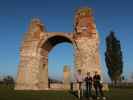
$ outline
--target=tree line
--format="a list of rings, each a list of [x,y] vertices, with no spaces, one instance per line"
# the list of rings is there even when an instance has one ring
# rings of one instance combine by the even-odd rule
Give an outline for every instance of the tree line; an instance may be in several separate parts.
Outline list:
[[[9,75],[5,76],[0,79],[0,84],[10,85],[14,85],[15,83],[15,81],[13,77]]]

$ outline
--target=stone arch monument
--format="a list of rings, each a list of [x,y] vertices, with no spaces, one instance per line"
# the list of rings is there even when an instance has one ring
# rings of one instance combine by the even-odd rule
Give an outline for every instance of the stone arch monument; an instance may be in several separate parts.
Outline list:
[[[86,74],[87,71],[92,72],[97,71],[101,74],[99,59],[99,38],[95,23],[93,17],[91,8],[88,8],[84,7],[86,8],[81,8],[76,11],[74,25],[74,32],[69,33],[59,32],[47,32],[46,29],[39,19],[33,19],[29,27],[29,29],[25,36],[21,45],[20,54],[20,60],[15,89],[18,90],[44,90],[48,89],[48,54],[53,47],[58,44],[63,42],[67,42],[72,44],[74,48],[75,52],[75,63],[74,61],[75,66],[74,66],[76,70],[81,69],[83,74]]]

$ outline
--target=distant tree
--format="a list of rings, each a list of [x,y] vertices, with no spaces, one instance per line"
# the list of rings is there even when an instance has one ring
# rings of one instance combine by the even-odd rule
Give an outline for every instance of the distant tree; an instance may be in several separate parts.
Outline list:
[[[13,77],[8,75],[9,76],[5,76],[3,79],[3,83],[7,85],[16,83],[14,82],[14,78]]]
[[[112,82],[116,84],[115,85],[118,83],[116,82],[121,80],[121,78],[123,71],[123,65],[122,54],[120,42],[121,41],[117,40],[117,39],[114,32],[110,32],[109,36],[106,37],[106,46],[105,59],[106,65],[108,69],[108,74]]]
[[[131,74],[131,80],[133,83],[133,71]]]

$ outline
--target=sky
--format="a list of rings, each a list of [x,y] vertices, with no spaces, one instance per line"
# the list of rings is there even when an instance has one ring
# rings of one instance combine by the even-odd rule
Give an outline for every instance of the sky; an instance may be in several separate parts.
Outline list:
[[[0,0],[0,75],[12,75],[16,77],[18,69],[19,59],[19,51],[23,37],[25,32],[27,32],[29,24],[32,18],[40,18],[42,22],[45,26],[46,27],[48,32],[73,32],[73,26],[74,20],[75,10],[81,7],[90,7],[93,9],[93,13],[97,28],[98,31],[100,36],[100,53],[101,67],[103,75],[103,77],[107,78],[108,77],[107,72],[107,70],[104,58],[104,53],[106,49],[105,43],[105,39],[108,34],[112,30],[116,32],[116,36],[121,42],[122,50],[123,54],[124,70],[123,76],[129,77],[133,71],[133,67],[132,63],[133,55],[132,51],[133,49],[132,43],[133,43],[133,1],[131,0]],[[69,65],[69,66],[72,70],[74,65],[73,59],[74,60],[73,56],[74,52],[72,45],[71,45],[67,43],[63,43],[58,45],[49,53],[49,76],[59,78],[61,78],[62,74],[62,70],[64,65]]]

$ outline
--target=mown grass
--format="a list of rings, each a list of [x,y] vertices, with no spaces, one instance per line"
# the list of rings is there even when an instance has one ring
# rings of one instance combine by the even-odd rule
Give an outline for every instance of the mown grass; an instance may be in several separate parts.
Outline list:
[[[12,86],[0,85],[0,100],[76,100],[78,99],[67,91],[18,91],[14,90]]]
[[[74,96],[74,95],[67,91],[15,91],[13,88],[13,86],[0,85],[0,100],[78,100],[77,97]],[[126,88],[122,89],[118,88],[113,88],[115,89],[110,89],[110,91],[105,93],[105,94],[107,98],[107,100],[132,100],[133,98],[133,88]]]
[[[108,100],[133,100],[133,88],[112,88],[114,89],[110,89],[110,91],[104,94],[107,96]]]

